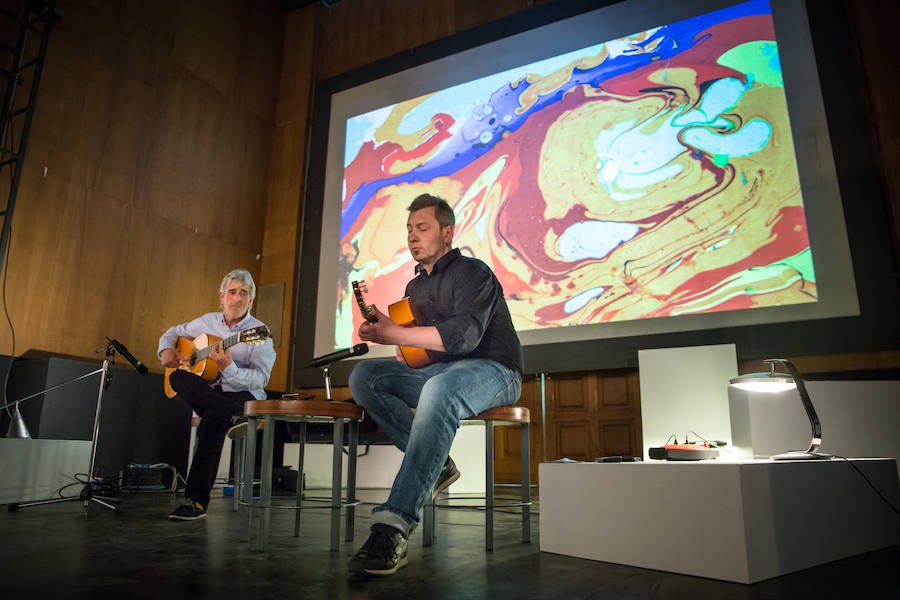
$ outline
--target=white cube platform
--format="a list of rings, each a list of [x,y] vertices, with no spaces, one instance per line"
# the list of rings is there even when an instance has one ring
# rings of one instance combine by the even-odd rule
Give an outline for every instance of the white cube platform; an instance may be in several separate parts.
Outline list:
[[[852,459],[852,465],[842,459],[819,461],[789,461],[691,462],[655,461],[640,463],[545,463],[540,465],[540,548],[547,552],[747,584],[900,543],[900,521],[853,467],[859,468],[894,506],[900,505],[900,488],[894,459]]]
[[[57,492],[65,486],[76,483],[73,474],[87,472],[90,465],[91,449],[91,442],[82,440],[30,439],[10,439],[0,439],[0,503],[14,503],[48,499],[58,497]],[[79,495],[82,486],[74,485],[64,491],[64,495]]]

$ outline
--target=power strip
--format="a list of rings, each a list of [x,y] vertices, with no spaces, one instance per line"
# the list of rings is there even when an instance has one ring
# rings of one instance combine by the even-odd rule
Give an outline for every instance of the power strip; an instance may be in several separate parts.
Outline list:
[[[660,447],[650,447],[648,453],[650,459],[682,461],[693,461],[717,458],[719,454],[719,450],[701,445],[689,444],[670,444]]]

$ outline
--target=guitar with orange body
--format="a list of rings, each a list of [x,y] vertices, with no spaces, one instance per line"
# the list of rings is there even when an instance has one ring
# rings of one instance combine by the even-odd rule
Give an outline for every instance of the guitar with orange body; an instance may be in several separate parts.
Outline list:
[[[256,344],[261,343],[271,335],[268,327],[263,325],[248,329],[224,339],[208,334],[202,334],[192,339],[184,337],[179,337],[176,343],[176,349],[181,356],[187,358],[186,364],[178,367],[178,370],[186,370],[200,376],[207,381],[214,381],[218,375],[219,371],[217,363],[208,357],[213,346],[221,341],[224,350],[238,343]],[[170,384],[170,375],[177,369],[173,368],[165,368],[164,387],[167,397],[171,398],[176,395]]]
[[[408,297],[388,305],[388,315],[393,322],[404,327],[416,326],[411,301]],[[373,306],[365,303],[363,292],[367,291],[365,281],[353,281],[351,285],[358,305],[364,319],[371,323],[377,322],[377,317]],[[425,349],[408,346],[400,346],[400,351],[407,364],[413,368],[421,368],[432,363]]]

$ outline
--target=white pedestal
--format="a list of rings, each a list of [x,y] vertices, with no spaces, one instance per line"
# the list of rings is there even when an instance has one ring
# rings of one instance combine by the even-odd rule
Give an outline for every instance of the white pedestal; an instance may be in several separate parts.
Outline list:
[[[54,498],[62,487],[75,482],[74,476],[78,473],[87,474],[90,462],[91,441],[78,440],[25,439],[0,439],[0,503],[13,503]],[[73,485],[63,495],[78,495],[81,491],[81,486]]]
[[[854,469],[856,465],[894,506],[900,505],[900,488],[894,459],[853,459],[852,465],[845,461],[791,461],[599,463],[540,464],[540,550],[565,555],[743,583],[750,583],[900,543],[900,521]]]

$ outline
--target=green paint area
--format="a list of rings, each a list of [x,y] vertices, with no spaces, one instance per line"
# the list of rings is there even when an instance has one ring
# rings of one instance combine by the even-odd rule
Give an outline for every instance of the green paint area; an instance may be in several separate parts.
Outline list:
[[[746,74],[750,85],[755,81],[763,84],[775,87],[784,87],[781,67],[777,44],[772,41],[755,41],[742,44],[726,52],[719,58],[718,63]]]

